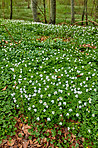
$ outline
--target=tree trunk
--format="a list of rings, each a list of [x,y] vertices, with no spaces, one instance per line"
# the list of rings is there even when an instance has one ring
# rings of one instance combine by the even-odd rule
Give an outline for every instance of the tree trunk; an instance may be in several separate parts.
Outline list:
[[[56,20],[56,0],[50,0],[50,24],[55,24]]]
[[[71,23],[72,25],[75,21],[74,14],[74,0],[71,0]]]
[[[28,0],[28,9],[30,9],[30,1]]]
[[[45,23],[47,23],[46,16],[46,5],[45,0],[43,0],[44,12],[44,17]]]
[[[87,8],[87,0],[86,1],[85,3],[86,7],[85,5],[86,9],[86,25],[88,25],[88,19]]]
[[[82,24],[80,25],[83,25],[84,15],[86,15],[86,25],[88,25],[88,20],[87,7],[87,0],[84,0],[84,5],[82,17]]]
[[[38,21],[37,14],[37,4],[38,4],[37,0],[31,0],[32,8],[33,14],[33,18],[34,22],[37,22]]]
[[[12,19],[12,0],[10,0],[10,19]]]

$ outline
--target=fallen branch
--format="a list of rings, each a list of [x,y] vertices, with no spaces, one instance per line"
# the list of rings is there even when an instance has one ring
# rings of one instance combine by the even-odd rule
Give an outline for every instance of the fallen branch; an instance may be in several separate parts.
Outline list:
[[[18,44],[14,39],[8,30],[4,24],[0,26],[4,26],[6,30],[12,39],[16,44]]]
[[[74,23],[73,25],[75,25],[79,23],[86,22],[90,22],[95,25],[98,26],[98,23],[94,21],[86,20],[88,21],[79,21]]]

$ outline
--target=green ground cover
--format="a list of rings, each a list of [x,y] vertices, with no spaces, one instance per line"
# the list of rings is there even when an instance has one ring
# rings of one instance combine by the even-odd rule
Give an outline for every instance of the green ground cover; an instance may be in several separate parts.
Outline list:
[[[15,135],[15,131],[17,130],[15,126],[16,122],[15,117],[19,117],[20,114],[23,114],[28,120],[28,124],[34,126],[36,122],[41,123],[38,127],[38,132],[34,132],[32,127],[31,131],[32,135],[36,135],[37,138],[43,138],[43,133],[46,128],[54,128],[54,125],[57,124],[59,128],[65,127],[78,138],[82,137],[86,138],[85,139],[83,144],[86,148],[88,145],[87,141],[94,143],[92,147],[97,148],[98,127],[97,123],[98,105],[97,100],[98,96],[97,89],[97,79],[98,61],[97,56],[98,52],[97,43],[98,37],[97,35],[98,29],[92,26],[84,27],[77,26],[55,25],[34,24],[34,23],[22,21],[18,21],[0,20],[1,24],[5,24],[8,32],[7,32],[4,26],[0,26],[0,143],[4,139],[6,139],[8,135],[12,136]],[[64,144],[64,137],[62,144],[52,141],[56,145],[60,147],[68,147],[67,143]],[[41,129],[42,122],[45,128],[42,131]],[[12,36],[17,43],[14,42],[11,37]],[[55,128],[53,131],[53,135],[55,135]],[[61,134],[60,129],[58,134]],[[67,122],[71,120],[74,122]],[[77,124],[73,123],[76,122]]]

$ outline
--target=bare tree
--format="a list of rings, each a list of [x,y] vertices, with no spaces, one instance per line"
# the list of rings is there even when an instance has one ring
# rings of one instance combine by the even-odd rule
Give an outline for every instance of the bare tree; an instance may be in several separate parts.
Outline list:
[[[36,23],[38,21],[37,10],[38,1],[36,0],[31,0],[32,8],[33,14],[33,18]]]
[[[75,21],[74,14],[74,0],[71,0],[71,23],[72,25]]]
[[[84,0],[84,6],[82,16],[82,24],[83,26],[84,15],[86,15],[86,25],[88,25],[88,20],[87,7],[87,0]]]
[[[55,24],[56,20],[56,0],[50,0],[50,22],[51,24]]]
[[[12,10],[13,12],[12,7],[12,0],[10,0],[10,19],[12,19]]]

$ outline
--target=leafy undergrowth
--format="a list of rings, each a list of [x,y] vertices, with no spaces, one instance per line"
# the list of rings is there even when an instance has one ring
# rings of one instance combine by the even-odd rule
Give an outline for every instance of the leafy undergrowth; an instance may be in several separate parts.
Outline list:
[[[61,26],[57,25],[49,25],[25,22],[26,21],[17,21],[1,20],[2,24],[5,24],[5,26],[1,26],[0,31],[0,101],[0,142],[2,147],[9,147],[11,146],[16,147],[18,144],[18,147],[55,147],[76,148],[80,147],[97,148],[97,140],[98,132],[97,119],[98,107],[97,100],[98,96],[97,91],[97,71],[98,67],[97,52],[97,28],[93,27],[68,26],[64,25]]]

